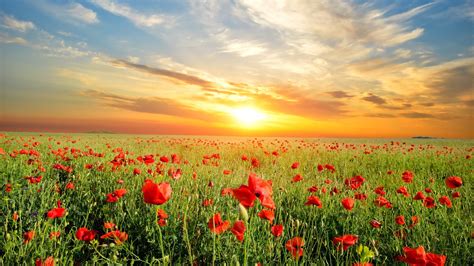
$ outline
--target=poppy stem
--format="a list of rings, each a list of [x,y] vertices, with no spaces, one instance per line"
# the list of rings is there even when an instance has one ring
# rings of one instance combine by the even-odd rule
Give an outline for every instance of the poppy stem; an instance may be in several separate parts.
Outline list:
[[[158,223],[158,221],[157,208],[154,213],[155,217],[155,225],[159,226],[158,227],[159,237],[160,243],[160,247],[161,251],[162,259],[165,259],[165,255],[164,251],[163,240],[161,229],[161,227]]]

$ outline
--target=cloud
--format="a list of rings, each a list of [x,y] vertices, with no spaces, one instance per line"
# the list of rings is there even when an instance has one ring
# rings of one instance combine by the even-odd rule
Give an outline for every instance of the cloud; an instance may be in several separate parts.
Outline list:
[[[146,65],[132,63],[132,62],[117,59],[111,62],[113,66],[130,68],[135,70],[151,74],[169,78],[183,83],[205,87],[211,87],[215,84],[213,83],[195,76],[164,69],[151,67]]]
[[[326,93],[334,97],[335,98],[350,98],[354,96],[352,95],[351,95],[344,91],[330,91]]]
[[[362,100],[373,103],[377,105],[382,105],[387,103],[387,101],[383,98],[379,96],[373,94],[369,94],[371,95],[362,98]]]
[[[23,32],[25,32],[29,30],[35,29],[35,26],[33,22],[27,21],[22,21],[17,19],[12,16],[11,16],[4,14],[1,18],[2,22],[2,26],[9,29],[18,31]]]
[[[431,88],[438,97],[442,99],[455,99],[458,97],[471,94],[471,97],[474,90],[474,84],[473,80],[474,74],[474,62],[467,62],[464,65],[454,66],[434,72],[430,77],[425,83],[427,87]]]
[[[139,12],[124,4],[120,4],[112,0],[91,0],[94,4],[111,13],[118,16],[121,16],[129,20],[137,26],[152,27],[164,23],[164,21],[170,19],[164,16],[155,14],[153,15],[146,15]]]
[[[24,39],[20,37],[13,37],[8,35],[8,34],[0,32],[0,43],[12,44],[25,45],[29,43]]]
[[[124,96],[90,89],[88,90],[82,91],[81,96],[91,97],[108,106],[131,111],[145,113],[174,116],[189,119],[196,119],[204,121],[208,121],[211,116],[214,122],[221,121],[223,116],[222,114],[217,113],[212,113],[191,107],[183,104],[173,99],[157,97],[136,97]]]
[[[231,40],[230,40],[225,45],[225,47],[220,50],[221,52],[228,53],[237,53],[239,56],[244,57],[253,56],[258,55],[263,53],[268,50],[267,49],[263,43],[254,41]]]
[[[97,15],[93,10],[89,9],[78,3],[58,4],[53,3],[42,0],[33,1],[33,3],[41,9],[50,14],[66,22],[74,24],[80,23],[83,24],[95,24],[100,22],[100,21]]]

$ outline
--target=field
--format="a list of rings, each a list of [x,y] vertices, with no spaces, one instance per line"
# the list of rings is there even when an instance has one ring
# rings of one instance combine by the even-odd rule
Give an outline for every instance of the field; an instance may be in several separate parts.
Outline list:
[[[367,139],[302,139],[116,135],[112,134],[33,134],[5,133],[0,136],[0,174],[2,189],[0,248],[0,265],[52,265],[90,264],[183,265],[272,265],[295,264],[336,265],[401,265],[405,262],[422,265],[468,265],[474,263],[473,248],[472,191],[474,142],[470,140]]]

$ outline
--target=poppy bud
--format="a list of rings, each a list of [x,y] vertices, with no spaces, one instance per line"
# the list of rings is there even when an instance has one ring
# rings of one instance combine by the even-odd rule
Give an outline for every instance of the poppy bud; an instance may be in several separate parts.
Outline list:
[[[248,221],[249,218],[247,210],[243,205],[239,203],[239,213],[242,220],[247,221]]]

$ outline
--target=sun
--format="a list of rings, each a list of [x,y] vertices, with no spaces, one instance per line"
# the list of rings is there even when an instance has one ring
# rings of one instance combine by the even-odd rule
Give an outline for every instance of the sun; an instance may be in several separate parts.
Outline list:
[[[242,107],[240,108],[234,109],[230,111],[231,115],[241,124],[248,127],[253,126],[258,122],[266,118],[266,115],[260,111],[256,109],[248,107]]]

